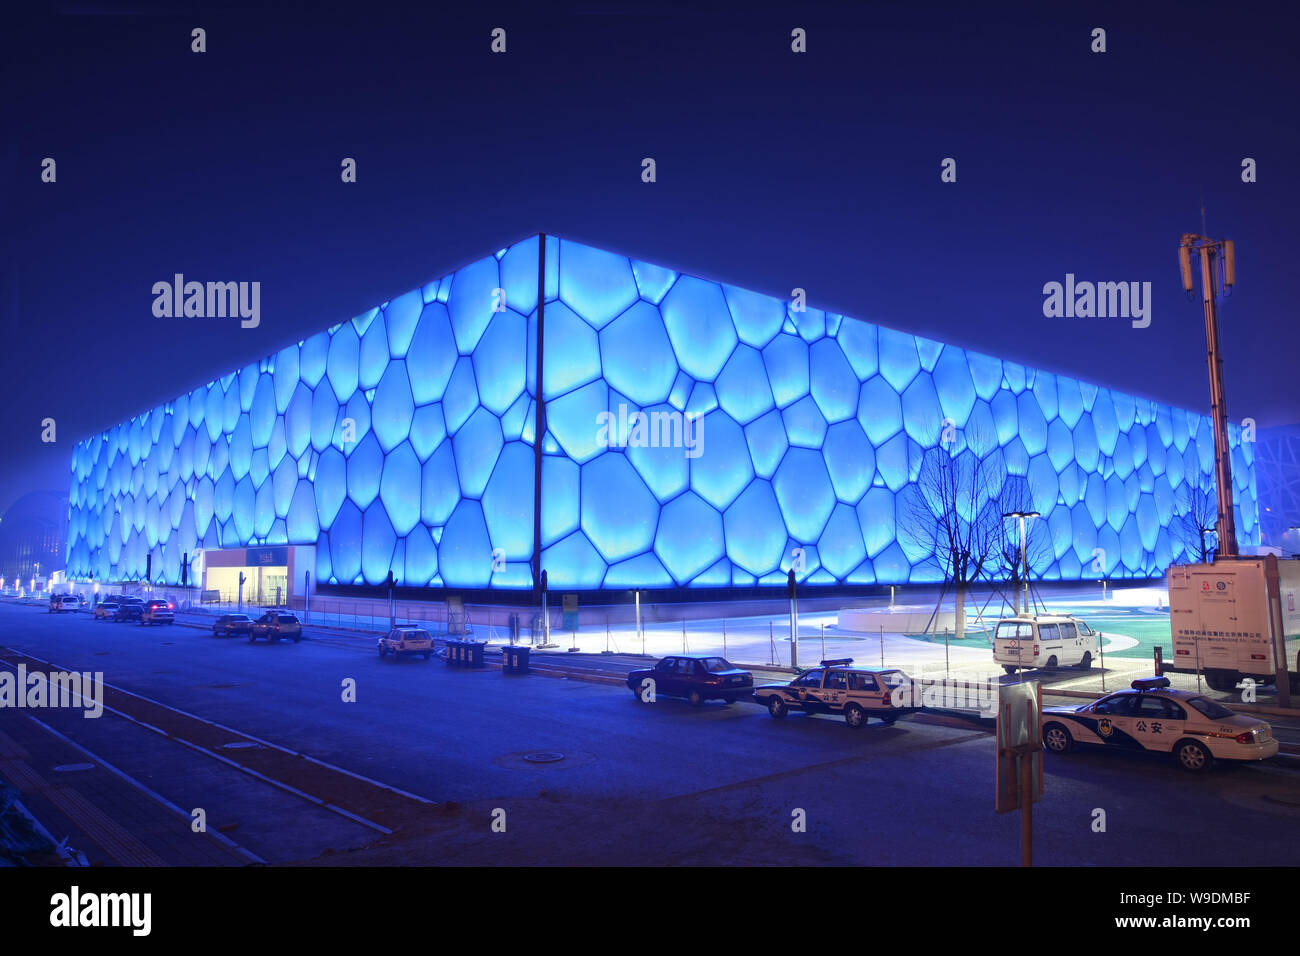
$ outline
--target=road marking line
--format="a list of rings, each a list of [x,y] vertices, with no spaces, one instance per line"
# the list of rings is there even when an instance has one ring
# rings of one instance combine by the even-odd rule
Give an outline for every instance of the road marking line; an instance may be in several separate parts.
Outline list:
[[[163,806],[192,824],[193,820],[192,815],[123,771],[49,725],[29,714],[27,718],[65,743],[99,764],[103,768],[144,793]],[[243,847],[221,833],[205,829],[207,835],[244,856],[252,863],[266,864],[267,861]]]

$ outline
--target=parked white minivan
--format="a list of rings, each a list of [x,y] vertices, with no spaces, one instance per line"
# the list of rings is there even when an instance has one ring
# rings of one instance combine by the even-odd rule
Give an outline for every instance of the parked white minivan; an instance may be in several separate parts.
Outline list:
[[[1060,667],[1072,666],[1085,670],[1090,668],[1094,659],[1099,653],[1099,637],[1085,622],[1066,615],[1020,615],[998,621],[994,639],[994,658],[1009,675],[1022,668],[1041,668],[1050,671]]]

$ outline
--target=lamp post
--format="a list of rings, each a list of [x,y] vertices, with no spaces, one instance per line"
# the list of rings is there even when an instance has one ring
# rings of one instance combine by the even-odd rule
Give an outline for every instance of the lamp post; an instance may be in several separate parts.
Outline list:
[[[1041,516],[1038,511],[1015,511],[1002,514],[1004,518],[1019,518],[1021,560],[1023,565],[1023,574],[1022,587],[1024,591],[1025,614],[1029,611],[1027,589],[1029,572],[1027,554],[1026,531],[1026,519]],[[1017,593],[1016,613],[1020,614],[1020,595]]]

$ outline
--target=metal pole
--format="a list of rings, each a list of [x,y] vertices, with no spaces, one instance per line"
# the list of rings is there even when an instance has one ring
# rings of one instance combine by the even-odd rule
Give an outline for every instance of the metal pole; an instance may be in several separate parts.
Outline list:
[[[1211,408],[1216,454],[1216,480],[1218,548],[1216,556],[1232,558],[1238,554],[1232,496],[1232,471],[1227,426],[1226,397],[1224,388],[1217,316],[1215,262],[1218,244],[1206,239],[1200,247],[1202,288],[1207,342],[1207,360],[1210,382]]]
[[[727,654],[726,620],[723,617],[722,624],[723,654],[723,657],[726,658]]]
[[[1286,657],[1286,649],[1283,613],[1280,598],[1280,577],[1276,555],[1270,554],[1265,557],[1265,571],[1269,609],[1270,643],[1273,649],[1275,682],[1278,704],[1282,708],[1291,708],[1289,668],[1289,663]]]
[[[635,592],[636,618],[636,626],[637,632],[641,639],[642,645],[642,654],[644,655],[645,651],[644,646],[644,633],[642,627],[640,597],[638,588]]]
[[[1106,677],[1104,658],[1104,634],[1097,631],[1101,671],[1102,692],[1105,693],[1106,689],[1105,683]]]
[[[822,622],[820,626],[821,652],[821,659],[826,660],[825,637],[825,633],[824,635],[825,627],[824,622]]]
[[[1024,610],[1027,615],[1029,611],[1028,584],[1028,567],[1026,537],[1026,517],[1022,514],[1019,519],[1022,559],[1023,564],[1022,577],[1023,575],[1022,587],[1024,590]]]
[[[885,664],[884,644],[883,637],[883,625],[880,626],[880,645],[881,667],[883,668]]]
[[[1022,867],[1032,867],[1032,809],[1034,792],[1032,774],[1032,756],[1028,753],[1024,753],[1019,757],[1021,774],[1021,823]],[[1034,722],[1034,702],[1026,700],[1028,726],[1032,726]]]
[[[683,616],[682,621],[682,630],[683,654],[687,653],[687,639],[685,618]]]
[[[546,246],[546,233],[538,233],[539,249],[537,279],[537,317],[535,379],[536,383],[534,437],[533,539],[532,570],[534,587],[543,590],[543,606],[545,606],[545,584],[542,580],[542,483],[544,440],[546,433],[546,403],[543,385],[544,377]],[[548,624],[544,629],[546,645],[550,643]]]

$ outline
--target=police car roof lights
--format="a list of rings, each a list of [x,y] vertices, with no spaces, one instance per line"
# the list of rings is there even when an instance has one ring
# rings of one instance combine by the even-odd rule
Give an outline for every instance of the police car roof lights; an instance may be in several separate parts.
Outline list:
[[[1159,689],[1169,687],[1171,683],[1168,677],[1151,677],[1134,680],[1131,684],[1131,688],[1141,691],[1146,691]]]
[[[819,665],[825,667],[834,666],[845,666],[852,665],[854,659],[850,658],[841,658],[839,659],[834,659],[822,660]]]

